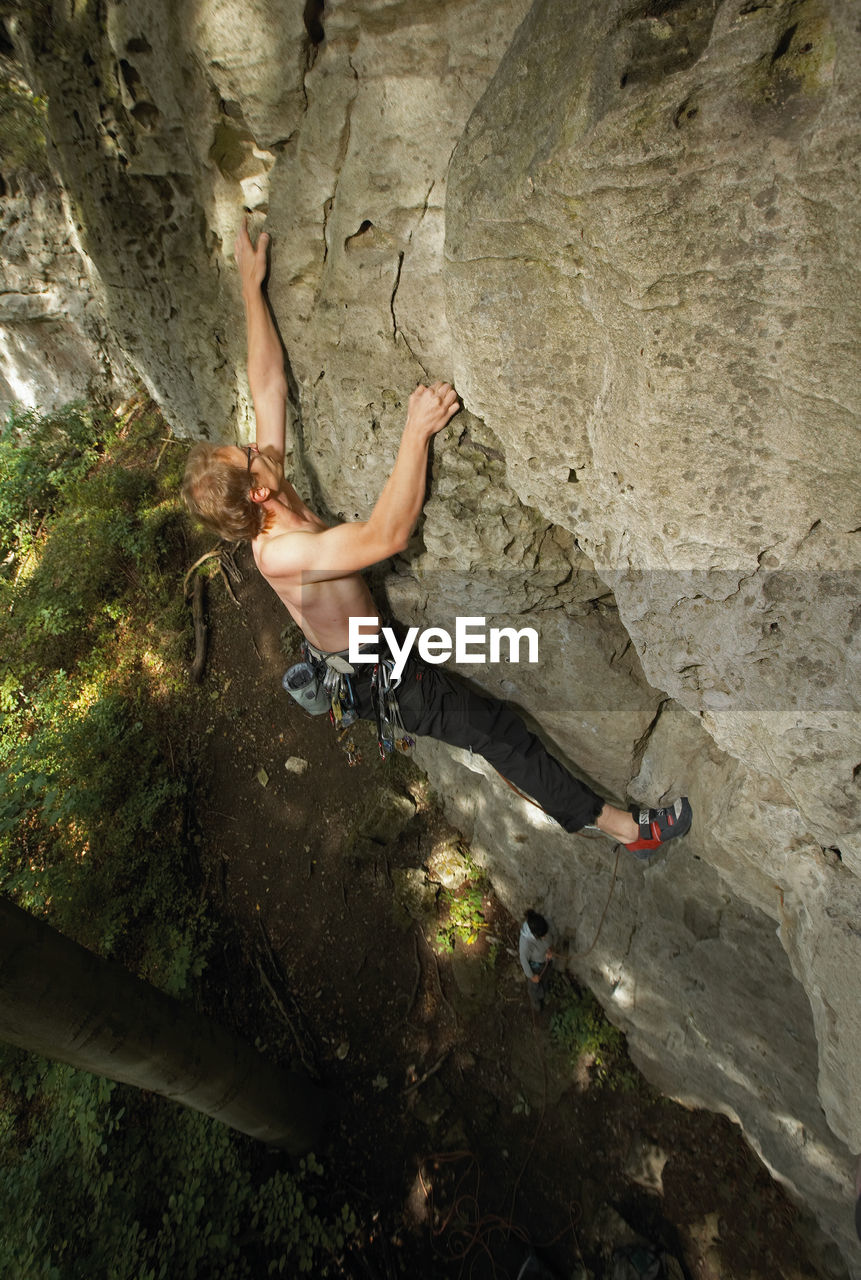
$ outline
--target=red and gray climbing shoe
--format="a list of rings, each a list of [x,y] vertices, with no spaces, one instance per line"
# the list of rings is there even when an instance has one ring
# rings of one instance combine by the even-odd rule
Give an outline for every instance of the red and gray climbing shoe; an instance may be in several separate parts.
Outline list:
[[[634,842],[625,844],[627,850],[639,857],[647,857],[649,852],[665,844],[671,839],[685,835],[689,831],[692,821],[692,809],[687,797],[682,797],[667,807],[644,809],[632,808],[630,812],[639,826],[639,836]]]

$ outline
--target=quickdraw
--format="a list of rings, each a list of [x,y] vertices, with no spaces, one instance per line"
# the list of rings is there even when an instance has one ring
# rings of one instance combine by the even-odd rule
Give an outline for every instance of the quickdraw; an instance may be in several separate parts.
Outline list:
[[[305,643],[305,656],[307,663],[313,667],[328,703],[330,720],[338,734],[338,740],[344,751],[351,766],[360,762],[362,756],[349,729],[360,717],[352,678],[357,673],[344,653],[324,653]],[[414,746],[416,741],[404,728],[397,697],[397,687],[392,681],[393,661],[385,660],[375,664],[371,678],[371,692],[377,728],[378,746],[382,760],[394,750],[406,755]]]
[[[330,701],[329,719],[337,731],[338,742],[345,753],[348,765],[352,767],[359,763],[362,757],[354,738],[350,731],[351,727],[358,719],[354,691],[349,671],[339,669],[342,665],[348,666],[339,655],[331,655],[326,661],[323,684]],[[337,665],[333,664],[335,659],[339,659]]]
[[[338,741],[345,753],[348,765],[351,767],[361,762],[362,757],[353,737],[349,733],[349,729],[342,729],[338,736]]]
[[[395,750],[405,754],[409,753],[415,745],[415,741],[406,730],[402,720],[396,692],[397,686],[393,685],[391,679],[392,663],[384,660],[375,666],[372,679],[372,691],[376,717],[379,750],[382,759],[386,758],[387,754]]]
[[[337,729],[346,729],[358,719],[353,688],[348,673],[327,664],[323,683],[330,700],[330,719]]]

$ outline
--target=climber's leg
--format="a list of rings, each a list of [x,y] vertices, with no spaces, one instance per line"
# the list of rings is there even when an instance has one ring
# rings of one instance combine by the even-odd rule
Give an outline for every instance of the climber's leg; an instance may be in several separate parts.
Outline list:
[[[552,756],[507,702],[480,694],[454,674],[411,657],[398,688],[398,699],[404,724],[408,731],[471,750],[486,759],[509,783],[532,799],[570,833],[596,822],[599,814],[608,808],[602,798]],[[624,829],[631,839],[637,839],[636,823],[629,829],[626,823]],[[616,809],[623,819],[630,817]]]
[[[506,702],[482,695],[447,671],[411,657],[397,692],[404,724],[409,732],[434,738],[475,752],[485,758],[503,777],[530,798],[571,833],[592,825],[625,845],[630,852],[641,858],[670,839],[686,834],[691,824],[691,807],[686,797],[665,808],[625,811],[607,803],[552,756]]]

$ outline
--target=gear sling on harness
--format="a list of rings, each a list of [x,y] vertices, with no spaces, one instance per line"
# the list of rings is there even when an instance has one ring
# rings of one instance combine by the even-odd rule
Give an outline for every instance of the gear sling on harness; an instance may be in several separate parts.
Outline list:
[[[363,664],[359,669],[349,661],[348,651],[324,652],[305,641],[303,648],[304,660],[290,668],[282,678],[283,687],[310,715],[328,714],[337,731],[345,729],[354,723],[361,715],[356,687],[358,683],[369,684],[380,752],[383,757],[394,750],[408,752],[414,745],[414,739],[405,729],[398,704],[397,685],[392,678],[393,662],[392,658],[379,660],[371,667]]]

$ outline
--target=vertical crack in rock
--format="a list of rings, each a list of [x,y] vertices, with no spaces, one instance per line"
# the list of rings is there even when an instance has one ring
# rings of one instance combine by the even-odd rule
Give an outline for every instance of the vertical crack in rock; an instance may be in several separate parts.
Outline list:
[[[423,372],[426,379],[430,377],[429,371],[414,350],[403,332],[398,326],[395,308],[395,301],[400,284],[405,254],[405,250],[400,250],[398,256],[396,274],[389,304],[393,331],[393,340],[396,344],[399,339],[403,343],[412,358]]]
[[[656,727],[665,707],[670,700],[665,697],[659,703],[653,718],[643,734],[634,745],[632,752],[632,776],[636,776],[640,769],[644,755],[650,739]]]
[[[346,105],[345,114],[338,145],[338,154],[335,163],[335,182],[331,195],[323,202],[323,223],[322,227],[323,245],[323,252],[321,266],[327,262],[329,251],[328,231],[330,218],[336,202],[343,166],[349,149],[352,127],[352,111],[358,92],[359,75],[356,69],[348,58],[347,63],[352,73],[356,91]],[[319,298],[323,283],[318,281],[315,303]]]
[[[396,275],[390,299],[390,309],[393,332],[393,338],[396,343],[399,337],[412,358],[421,369],[426,378],[430,376],[428,370],[423,362],[417,355],[402,329],[398,325],[395,307],[395,302],[401,278],[406,250],[401,250],[398,255],[398,261]],[[407,245],[411,243],[414,231],[418,229],[427,213],[430,197],[436,183],[435,178],[431,182],[425,195],[421,209],[415,225],[410,231],[407,237]]]
[[[329,220],[334,204],[335,193],[323,203],[322,231],[323,245],[323,250],[322,265],[326,264],[328,257],[328,226]]]
[[[430,196],[436,184],[436,180],[432,180],[424,199],[422,208],[417,225],[420,225],[426,215],[429,205]],[[410,241],[412,237],[412,232],[410,232]]]
[[[309,71],[313,66],[320,48],[325,39],[325,32],[322,21],[324,14],[325,5],[324,0],[306,0],[303,12],[303,22],[307,33],[306,48],[306,66]]]
[[[395,299],[399,287],[405,252],[403,250],[398,253],[398,260],[394,284],[390,298],[390,311],[392,320],[393,332],[393,337],[396,342],[399,332],[395,310]]]
[[[299,385],[294,373],[287,350],[282,341],[282,347],[284,355],[284,365],[288,388],[288,404],[293,413],[292,430],[295,458],[294,471],[305,477],[307,487],[312,504],[330,518],[333,514],[325,501],[318,473],[307,452],[304,423]]]

